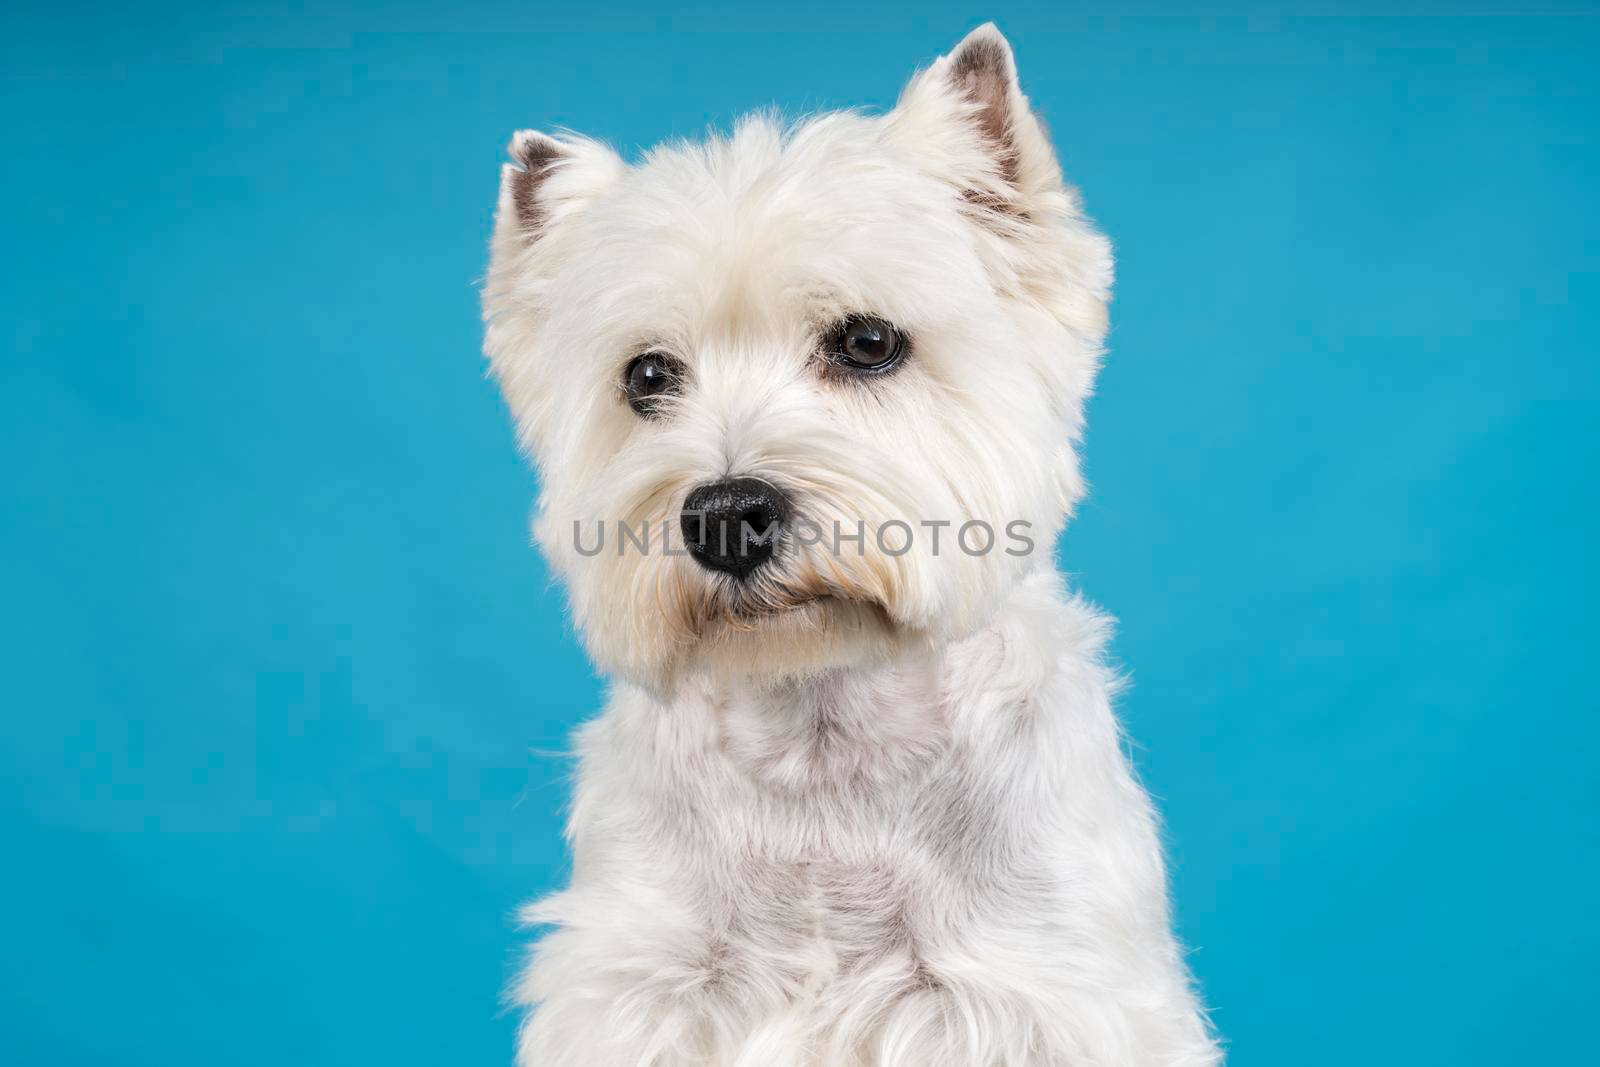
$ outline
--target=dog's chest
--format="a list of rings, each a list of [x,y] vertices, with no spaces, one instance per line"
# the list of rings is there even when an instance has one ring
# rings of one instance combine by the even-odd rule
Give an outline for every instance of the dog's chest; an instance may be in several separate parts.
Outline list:
[[[750,978],[800,994],[818,992],[835,983],[886,965],[911,975],[918,968],[918,944],[936,923],[932,916],[951,895],[944,877],[922,857],[914,835],[906,832],[873,833],[860,826],[853,835],[835,826],[824,841],[815,840],[798,848],[787,838],[775,842],[770,834],[725,875],[720,891],[724,905],[712,919],[712,929],[726,932],[733,954]]]
[[[953,912],[970,906],[978,892],[969,875],[975,861],[998,843],[981,788],[960,748],[952,743],[942,703],[928,690],[904,686],[897,702],[845,702],[779,710],[737,707],[723,715],[722,744],[726,795],[716,799],[717,840],[738,840],[733,863],[710,862],[718,921],[747,952],[751,965],[772,969],[789,981],[812,987],[873,968],[890,968],[914,978],[920,967],[919,944]]]

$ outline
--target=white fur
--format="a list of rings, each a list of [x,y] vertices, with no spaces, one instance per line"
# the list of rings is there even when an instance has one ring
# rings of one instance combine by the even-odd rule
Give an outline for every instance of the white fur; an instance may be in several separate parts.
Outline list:
[[[529,921],[549,925],[516,992],[529,1009],[518,1057],[523,1067],[979,1067],[1214,1064],[1220,1060],[1169,927],[1160,844],[1149,801],[1132,777],[1109,702],[1115,682],[1101,660],[1106,621],[1062,590],[1049,550],[1083,488],[1074,450],[1103,335],[1111,272],[1109,247],[1084,219],[1016,82],[1005,40],[986,26],[914,79],[889,115],[829,114],[788,128],[769,118],[746,119],[729,138],[659,149],[632,167],[595,142],[520,133],[512,155],[540,161],[536,220],[517,212],[517,169],[506,172],[486,294],[487,351],[542,480],[535,536],[569,590],[577,624],[596,662],[619,678],[604,714],[584,728],[570,834],[575,866],[569,889],[529,909]],[[1034,555],[970,554],[917,535],[909,552],[793,545],[740,590],[680,554],[575,550],[573,524],[605,520],[673,527],[689,489],[724,476],[757,476],[785,488],[799,514],[815,524],[937,520],[1031,523]],[[914,339],[906,366],[874,382],[842,381],[819,365],[818,332],[852,311],[884,316]],[[659,419],[641,420],[621,399],[622,368],[644,348],[667,349],[686,363],[690,381]],[[977,85],[961,60],[975,47],[1003,57],[999,81]],[[1005,145],[984,131],[985,106],[1005,114]]]

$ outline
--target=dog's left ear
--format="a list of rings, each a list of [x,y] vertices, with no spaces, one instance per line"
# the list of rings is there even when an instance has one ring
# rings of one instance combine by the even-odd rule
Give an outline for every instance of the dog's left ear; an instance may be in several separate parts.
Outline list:
[[[1026,217],[1043,197],[1063,189],[1061,172],[1050,143],[1021,90],[1010,44],[991,22],[971,32],[954,50],[912,78],[887,120],[889,138],[921,157],[934,172],[958,185],[970,201],[1009,215]]]

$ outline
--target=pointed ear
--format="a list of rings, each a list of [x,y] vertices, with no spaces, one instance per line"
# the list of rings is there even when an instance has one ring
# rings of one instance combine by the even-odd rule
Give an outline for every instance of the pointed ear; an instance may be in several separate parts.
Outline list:
[[[911,79],[890,119],[893,135],[915,148],[918,144],[933,166],[961,185],[969,199],[1009,213],[1026,215],[1035,197],[1062,189],[1061,171],[1044,131],[1021,90],[1010,44],[991,22],[971,32],[954,50]]]
[[[536,372],[537,338],[547,316],[550,280],[559,274],[563,256],[573,243],[563,235],[580,232],[564,225],[610,188],[626,170],[626,164],[610,148],[591,140],[570,136],[558,138],[534,131],[518,131],[508,147],[512,162],[503,166],[488,269],[483,290],[486,355],[517,421],[523,446],[532,450],[547,426],[552,395]]]
[[[624,163],[611,149],[595,141],[570,136],[559,139],[537,131],[525,130],[515,133],[507,149],[513,162],[503,165],[497,220],[497,238],[527,245],[543,235],[555,221],[577,209],[609,186],[624,169]]]

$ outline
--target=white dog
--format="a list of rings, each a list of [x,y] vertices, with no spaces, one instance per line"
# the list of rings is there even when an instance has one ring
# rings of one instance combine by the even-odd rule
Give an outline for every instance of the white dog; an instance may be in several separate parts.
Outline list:
[[[485,301],[488,355],[542,479],[535,536],[568,587],[577,624],[596,662],[619,678],[603,715],[585,727],[569,833],[575,865],[570,888],[527,912],[548,927],[516,992],[530,1010],[519,1041],[523,1067],[983,1067],[1217,1064],[1220,1057],[1170,929],[1157,822],[1120,746],[1102,616],[1063,591],[1050,551],[1083,486],[1074,449],[1106,326],[1111,252],[1083,215],[1018,84],[1007,41],[987,25],[912,80],[888,115],[830,114],[788,127],[766,117],[744,120],[729,138],[657,149],[635,166],[593,141],[520,132],[504,172]]]

